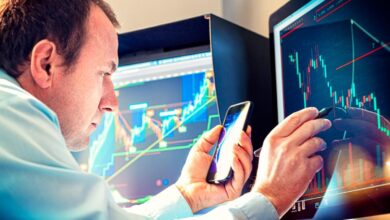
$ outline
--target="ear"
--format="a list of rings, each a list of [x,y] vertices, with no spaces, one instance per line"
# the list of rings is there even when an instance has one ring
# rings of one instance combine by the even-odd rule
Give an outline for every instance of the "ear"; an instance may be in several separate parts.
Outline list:
[[[53,79],[53,74],[52,70],[54,66],[55,61],[58,60],[59,55],[57,53],[56,49],[56,45],[51,41],[46,39],[38,42],[34,47],[31,54],[31,61],[30,66],[32,79],[38,86],[44,89],[50,87],[52,83]]]

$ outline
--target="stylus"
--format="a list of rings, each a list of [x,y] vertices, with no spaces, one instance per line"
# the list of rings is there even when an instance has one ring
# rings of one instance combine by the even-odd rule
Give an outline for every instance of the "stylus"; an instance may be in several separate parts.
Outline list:
[[[327,116],[331,111],[331,109],[332,111],[334,107],[332,106],[328,107],[327,107],[320,110],[317,117],[315,119],[323,118]]]

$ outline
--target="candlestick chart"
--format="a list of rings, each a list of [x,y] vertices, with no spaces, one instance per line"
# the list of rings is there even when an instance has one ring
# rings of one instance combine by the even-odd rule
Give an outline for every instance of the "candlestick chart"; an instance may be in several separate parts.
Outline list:
[[[337,200],[348,200],[347,194],[356,194],[375,191],[390,196],[390,126],[389,122],[390,110],[390,92],[389,88],[390,78],[390,31],[381,25],[386,26],[386,15],[378,15],[378,19],[365,19],[357,15],[363,10],[362,5],[367,5],[361,1],[327,1],[304,16],[298,19],[280,33],[280,51],[282,68],[284,117],[303,108],[313,106],[318,108],[333,107],[333,111],[326,117],[334,123],[331,129],[318,135],[327,142],[328,149],[320,154],[324,159],[324,166],[314,177],[303,196],[294,206],[291,212],[302,212],[311,206],[320,207],[321,199],[340,198]],[[347,7],[355,8],[353,12],[346,10]],[[370,7],[377,9],[378,5]]]

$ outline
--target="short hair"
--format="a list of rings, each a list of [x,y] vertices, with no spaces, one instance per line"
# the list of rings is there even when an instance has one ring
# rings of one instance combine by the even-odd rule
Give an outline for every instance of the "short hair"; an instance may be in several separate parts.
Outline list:
[[[40,40],[47,39],[52,41],[56,44],[59,54],[63,56],[65,66],[71,67],[75,62],[85,41],[87,20],[92,5],[98,6],[105,14],[115,27],[119,27],[119,24],[114,13],[109,5],[103,0],[2,0],[0,7],[0,68],[5,70],[8,74],[15,78],[19,78],[20,72],[19,67],[28,62],[33,48]]]

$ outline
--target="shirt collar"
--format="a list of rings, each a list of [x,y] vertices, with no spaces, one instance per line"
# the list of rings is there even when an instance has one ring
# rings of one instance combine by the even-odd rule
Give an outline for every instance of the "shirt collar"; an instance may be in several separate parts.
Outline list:
[[[20,85],[17,80],[8,74],[2,69],[0,69],[0,79],[4,79],[18,86],[19,88],[20,86]]]

